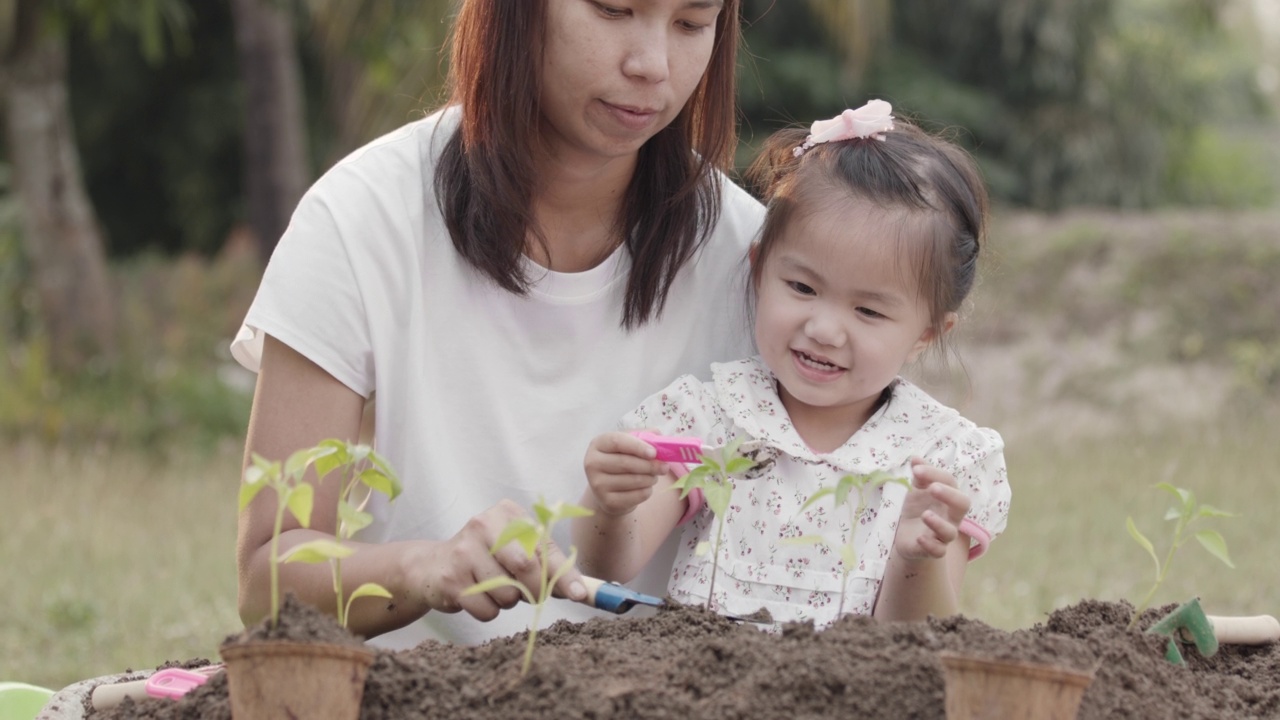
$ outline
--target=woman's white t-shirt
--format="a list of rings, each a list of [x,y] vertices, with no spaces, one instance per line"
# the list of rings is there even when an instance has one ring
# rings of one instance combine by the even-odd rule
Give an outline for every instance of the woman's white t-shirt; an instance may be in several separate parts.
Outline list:
[[[734,183],[722,181],[722,215],[710,238],[673,284],[662,317],[628,333],[619,326],[630,256],[621,248],[593,270],[569,274],[548,271],[528,261],[534,287],[525,298],[506,292],[468,266],[455,252],[434,195],[435,160],[457,125],[458,111],[448,108],[376,140],[339,162],[305,194],[268,265],[257,294],[231,349],[236,360],[256,373],[266,333],[304,355],[361,396],[375,398],[376,446],[401,477],[406,491],[393,503],[374,504],[375,523],[360,536],[362,540],[449,539],[471,518],[505,498],[527,507],[540,498],[577,502],[586,486],[582,460],[591,437],[614,428],[618,417],[682,373],[706,374],[711,362],[750,354],[752,345],[745,310],[746,253],[763,220],[763,207]],[[460,614],[429,613],[422,621],[374,640],[388,647],[409,647],[429,637],[470,644],[523,631],[532,618],[524,603],[487,624]],[[660,595],[675,549],[671,542],[634,586]],[[597,612],[567,600],[550,600],[543,620],[583,619]],[[568,548],[569,526],[558,528],[560,546]]]

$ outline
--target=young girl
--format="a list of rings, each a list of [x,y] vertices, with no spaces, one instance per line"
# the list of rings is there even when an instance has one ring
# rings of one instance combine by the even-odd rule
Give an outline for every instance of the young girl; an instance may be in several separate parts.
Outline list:
[[[715,447],[737,440],[762,440],[772,463],[734,482],[715,579],[713,605],[720,612],[744,615],[765,607],[776,622],[810,620],[820,627],[835,619],[842,600],[845,611],[906,620],[954,614],[965,568],[1005,526],[1010,498],[1000,436],[965,419],[900,376],[902,368],[930,348],[940,348],[973,284],[987,206],[987,194],[971,159],[960,149],[892,116],[888,102],[875,101],[804,131],[786,130],[774,135],[749,174],[762,190],[769,210],[751,265],[757,357],[712,366],[712,382],[683,376],[623,418],[622,428],[696,437]],[[670,488],[677,474],[656,458],[653,446],[626,432],[610,432],[593,439],[584,461],[589,485],[583,501],[596,515],[574,521],[582,572],[625,583],[672,530],[687,520],[669,585],[670,597],[684,603],[705,603],[711,582],[712,553],[696,554],[698,543],[713,540],[717,521],[694,494],[686,501]],[[868,489],[855,526],[827,500],[801,508],[815,492],[847,475],[883,470],[911,482]],[[845,585],[841,558],[828,544],[804,545],[784,542],[800,535],[821,535],[837,546],[847,543],[851,532],[858,560]]]

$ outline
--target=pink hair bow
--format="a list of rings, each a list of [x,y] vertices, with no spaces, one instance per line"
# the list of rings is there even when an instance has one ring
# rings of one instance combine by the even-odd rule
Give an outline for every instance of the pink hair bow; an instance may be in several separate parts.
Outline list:
[[[886,132],[894,129],[891,103],[876,99],[857,109],[848,109],[832,119],[815,121],[811,126],[809,135],[804,142],[792,151],[797,158],[813,146],[829,142],[862,138],[871,138],[884,141]]]

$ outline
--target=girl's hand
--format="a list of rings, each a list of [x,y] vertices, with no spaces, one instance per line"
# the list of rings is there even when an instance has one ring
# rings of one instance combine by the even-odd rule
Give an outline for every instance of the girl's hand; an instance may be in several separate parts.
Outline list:
[[[628,514],[652,495],[655,484],[668,473],[667,463],[655,460],[656,450],[646,442],[625,432],[610,432],[598,436],[591,442],[584,460],[584,467],[596,510],[604,515],[619,516]]]
[[[406,571],[410,587],[417,588],[429,609],[449,613],[464,611],[480,621],[491,621],[504,609],[514,607],[522,598],[520,591],[511,586],[500,587],[483,594],[463,595],[466,589],[484,580],[503,575],[514,578],[536,593],[541,583],[540,558],[527,556],[520,546],[513,542],[493,553],[490,549],[509,521],[527,514],[520,506],[509,500],[504,500],[468,521],[458,533],[445,542],[412,543],[412,547],[422,552],[410,551]],[[586,589],[577,570],[571,566],[556,584],[553,595],[581,601],[586,596]],[[552,543],[547,550],[548,573],[553,576],[566,561],[565,555]]]
[[[896,552],[907,560],[941,559],[945,556],[949,547],[960,535],[958,526],[968,512],[970,505],[970,498],[958,488],[956,480],[950,473],[927,464],[923,459],[916,457],[911,459],[913,479],[912,488],[908,491],[895,541]]]

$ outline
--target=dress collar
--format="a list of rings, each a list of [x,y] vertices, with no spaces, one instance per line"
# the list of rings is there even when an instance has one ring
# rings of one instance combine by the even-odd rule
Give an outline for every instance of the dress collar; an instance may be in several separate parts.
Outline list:
[[[893,469],[907,464],[911,456],[923,454],[939,423],[953,420],[956,412],[939,404],[918,388],[901,377],[894,381],[889,399],[883,403],[861,428],[840,447],[830,453],[820,454],[808,447],[793,426],[777,392],[777,380],[760,356],[727,363],[712,364],[713,382],[722,405],[737,429],[804,463],[823,463],[849,473],[866,473],[876,469]]]

